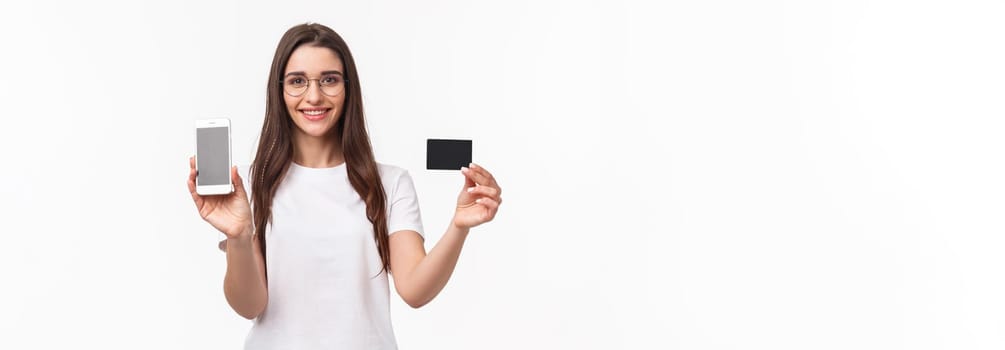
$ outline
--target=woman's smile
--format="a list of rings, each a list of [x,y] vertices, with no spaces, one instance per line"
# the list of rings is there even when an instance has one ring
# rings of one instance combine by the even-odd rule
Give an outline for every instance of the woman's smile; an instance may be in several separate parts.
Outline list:
[[[332,109],[328,108],[303,108],[297,110],[306,119],[312,121],[319,121],[325,119],[328,113]]]

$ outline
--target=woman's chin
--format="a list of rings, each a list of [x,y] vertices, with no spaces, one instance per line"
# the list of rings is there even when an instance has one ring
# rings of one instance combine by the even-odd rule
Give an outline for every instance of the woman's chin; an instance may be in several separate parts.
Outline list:
[[[300,131],[307,136],[314,137],[322,137],[330,134],[332,127],[328,125],[308,125],[305,127],[300,127]]]

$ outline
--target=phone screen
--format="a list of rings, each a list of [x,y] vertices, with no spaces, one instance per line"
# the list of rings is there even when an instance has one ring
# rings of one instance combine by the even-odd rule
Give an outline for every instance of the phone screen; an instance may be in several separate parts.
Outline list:
[[[199,186],[212,185],[225,185],[229,184],[230,169],[229,152],[229,127],[209,127],[207,128],[197,128],[197,161],[198,175],[197,182]]]

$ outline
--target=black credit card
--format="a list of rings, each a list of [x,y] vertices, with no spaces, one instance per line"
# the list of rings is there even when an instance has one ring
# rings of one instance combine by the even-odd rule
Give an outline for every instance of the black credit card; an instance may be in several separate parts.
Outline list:
[[[427,139],[427,169],[436,170],[460,170],[461,167],[467,167],[472,161],[472,140],[434,139]]]

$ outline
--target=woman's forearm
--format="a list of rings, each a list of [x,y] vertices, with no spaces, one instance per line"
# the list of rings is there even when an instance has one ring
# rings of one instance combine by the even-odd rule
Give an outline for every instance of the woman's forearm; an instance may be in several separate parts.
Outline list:
[[[224,281],[224,292],[229,305],[240,315],[248,319],[254,319],[264,310],[268,299],[267,285],[265,280],[264,263],[258,248],[259,244],[249,228],[245,233],[236,238],[227,239],[226,245],[227,263],[227,269]]]
[[[409,275],[407,281],[409,296],[404,298],[409,305],[415,308],[421,307],[433,299],[445,286],[453,272],[469,230],[460,228],[450,225],[446,232],[437,243],[435,247],[420,261]]]

